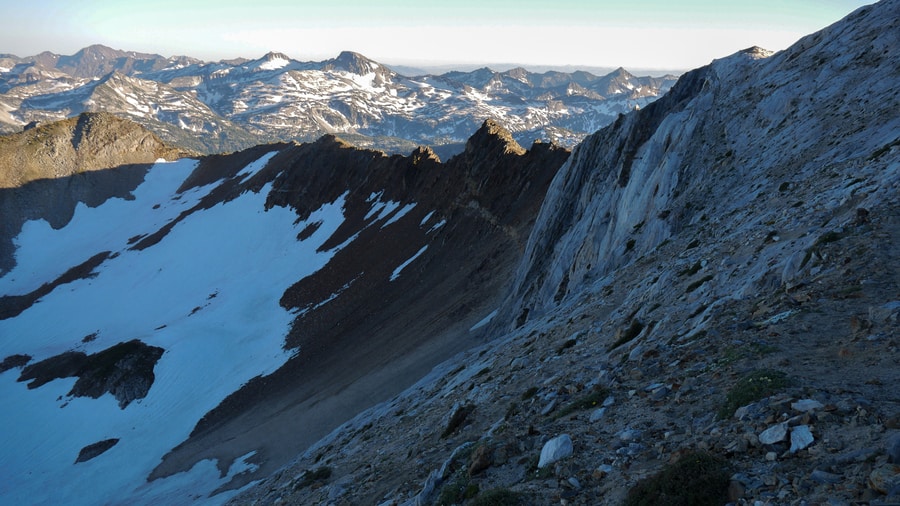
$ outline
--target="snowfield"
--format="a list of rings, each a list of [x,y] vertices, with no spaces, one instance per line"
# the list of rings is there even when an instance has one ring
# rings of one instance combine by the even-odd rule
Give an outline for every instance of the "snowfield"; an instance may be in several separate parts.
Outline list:
[[[0,417],[0,504],[183,504],[208,495],[234,475],[253,466],[251,454],[235,462],[223,477],[214,461],[201,461],[189,472],[150,482],[145,480],[167,452],[186,439],[199,419],[251,378],[273,372],[297,350],[283,350],[284,339],[294,315],[279,306],[279,299],[290,284],[322,268],[338,250],[316,251],[344,221],[341,199],[321,207],[300,223],[292,210],[279,207],[263,210],[270,184],[257,193],[248,191],[231,201],[196,211],[177,223],[158,243],[140,251],[130,249],[136,238],[152,234],[193,206],[222,181],[177,195],[176,190],[197,165],[192,159],[153,166],[131,200],[111,199],[94,209],[79,204],[70,223],[57,231],[44,221],[27,222],[16,239],[16,267],[0,276],[0,296],[26,294],[100,252],[113,252],[90,276],[61,285],[16,317],[0,321],[0,359],[15,354],[30,354],[34,363],[73,349],[90,355],[132,338],[166,350],[154,368],[155,380],[146,397],[121,408],[110,393],[96,399],[67,396],[77,378],[58,379],[32,390],[17,380],[22,370],[17,367],[0,374],[0,394],[6,403]],[[80,450],[89,444],[118,437],[118,444],[91,460],[74,464]],[[236,177],[241,181],[263,168],[274,152],[245,167]],[[310,237],[298,242],[298,233],[316,221],[322,223]],[[219,504],[234,494],[234,490],[203,501]]]

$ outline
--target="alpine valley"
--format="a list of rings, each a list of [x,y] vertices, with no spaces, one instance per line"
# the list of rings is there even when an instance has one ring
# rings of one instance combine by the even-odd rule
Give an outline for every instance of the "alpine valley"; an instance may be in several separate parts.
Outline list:
[[[775,54],[754,46],[686,73],[656,101],[637,90],[667,88],[649,81],[590,88],[586,75],[535,92],[551,74],[477,72],[407,79],[349,52],[321,64],[301,64],[275,54],[254,62],[206,63],[130,54],[97,59],[50,55],[5,62],[4,120],[17,131],[0,139],[0,437],[0,504],[468,505],[725,504],[743,505],[897,504],[900,497],[900,0],[881,0]],[[357,135],[465,142],[449,157],[422,145],[397,155],[356,145]],[[570,148],[559,142],[518,143],[516,138],[555,128],[592,133]],[[258,138],[268,141],[227,154],[199,155],[225,143]],[[185,125],[206,145],[177,143]],[[531,101],[564,105],[523,114]],[[603,128],[588,109],[612,114]]]
[[[107,112],[132,119],[156,133],[162,140],[205,153],[233,151],[272,141],[311,141],[327,133],[340,134],[358,146],[407,153],[420,144],[431,145],[443,156],[461,151],[466,139],[486,118],[498,121],[522,143],[539,138],[570,146],[627,111],[646,105],[669,89],[676,77],[637,77],[620,68],[603,77],[584,72],[557,72],[533,73],[519,67],[502,73],[483,68],[473,71],[406,77],[357,53],[347,51],[323,62],[300,62],[274,52],[255,60],[204,62],[188,57],[172,57],[115,50],[95,44],[69,56],[46,53],[24,58],[0,54],[0,132],[14,132],[29,124],[70,117],[83,112]]]

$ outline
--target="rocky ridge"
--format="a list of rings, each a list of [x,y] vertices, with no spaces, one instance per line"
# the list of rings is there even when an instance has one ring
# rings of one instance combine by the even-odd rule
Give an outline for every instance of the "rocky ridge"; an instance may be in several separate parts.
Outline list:
[[[105,113],[86,113],[66,120],[33,127],[23,132],[0,137],[0,188],[10,188],[19,187],[35,179],[60,178],[84,172],[112,168],[130,164],[150,164],[160,159],[172,160],[197,154],[190,151],[166,145],[153,133],[137,124]]]
[[[900,79],[900,1],[886,0],[868,7],[774,55],[753,47],[683,76],[668,96],[641,110],[622,117],[578,146],[552,183],[508,296],[487,328],[495,339],[440,366],[405,393],[360,415],[311,447],[291,464],[237,497],[234,504],[608,504],[637,501],[638,482],[646,490],[662,480],[691,481],[690,463],[712,457],[717,472],[703,485],[715,504],[894,504],[900,496],[900,416],[898,346],[900,335],[900,214],[896,205],[900,182],[900,114],[896,84]]]

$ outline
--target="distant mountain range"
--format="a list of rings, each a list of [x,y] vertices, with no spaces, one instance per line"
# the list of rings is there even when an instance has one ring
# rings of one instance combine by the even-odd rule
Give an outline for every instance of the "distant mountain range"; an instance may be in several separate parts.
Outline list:
[[[327,133],[338,134],[357,145],[407,153],[420,143],[433,146],[455,145],[456,152],[485,119],[493,119],[512,132],[516,140],[528,144],[539,138],[571,146],[625,112],[647,105],[670,88],[677,77],[637,77],[621,68],[601,77],[585,71],[532,73],[520,67],[498,73],[486,67],[469,72],[452,71],[440,75],[404,76],[355,52],[343,52],[335,58],[319,62],[300,62],[280,53],[269,53],[259,59],[206,62],[185,56],[173,57],[122,51],[95,44],[69,56],[46,52],[26,58],[0,54],[0,133],[18,132],[30,123],[62,119],[86,112],[108,112],[137,121],[168,142],[205,153],[230,151],[277,140],[311,141]]]

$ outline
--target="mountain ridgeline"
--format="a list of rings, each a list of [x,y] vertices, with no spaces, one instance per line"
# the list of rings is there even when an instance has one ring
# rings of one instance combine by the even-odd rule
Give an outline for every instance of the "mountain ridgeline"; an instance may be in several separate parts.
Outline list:
[[[487,120],[469,139],[462,153],[445,162],[424,146],[404,156],[357,148],[330,134],[307,144],[285,143],[262,145],[236,153],[122,166],[37,179],[0,191],[0,205],[5,217],[0,293],[0,333],[18,337],[0,342],[4,386],[13,404],[37,402],[33,396],[56,391],[49,405],[58,410],[40,431],[26,415],[5,419],[3,428],[18,441],[2,456],[5,467],[39,470],[71,485],[48,491],[22,473],[3,499],[43,502],[137,499],[181,502],[195,491],[172,484],[190,475],[194,488],[221,501],[248,482],[275,470],[347,419],[409,386],[439,363],[483,340],[477,324],[500,303],[553,175],[570,153],[559,145],[537,142],[526,151],[497,122]],[[78,119],[41,126],[47,145],[72,145],[69,123],[121,121],[119,131],[142,127],[106,116],[83,115]],[[78,138],[78,147],[103,145],[104,152],[131,153],[131,137],[117,137],[107,146],[105,129],[89,128]],[[85,422],[83,409],[91,410],[92,426],[68,438],[64,427]],[[215,462],[225,473],[204,471],[204,462]],[[90,471],[94,467],[128,469],[118,473]],[[45,451],[36,449],[46,437],[56,442]],[[297,425],[302,430],[285,441],[284,432]],[[254,473],[241,472],[251,454]],[[124,464],[138,453],[141,462]]]
[[[409,77],[349,50],[322,62],[300,62],[280,53],[269,53],[258,59],[213,62],[113,50],[103,46],[90,46],[69,57],[46,53],[26,58],[0,54],[0,132],[19,132],[25,124],[66,118],[83,112],[104,111],[132,119],[171,143],[205,153],[233,151],[277,140],[312,141],[327,133],[338,134],[356,145],[407,154],[419,144],[430,145],[445,158],[459,151],[470,134],[486,119],[495,119],[522,143],[544,138],[570,147],[620,114],[645,105],[670,88],[675,77],[637,77],[620,68],[604,77],[584,72],[555,72],[535,73],[519,68],[500,73],[486,68],[473,71]]]
[[[538,89],[535,76],[519,70],[499,74],[488,70],[408,79],[350,52],[320,64],[302,64],[276,52],[256,61],[170,63],[139,54],[99,68],[176,103],[221,95],[216,126],[225,118],[245,131],[311,111],[291,128],[314,124],[329,133],[312,142],[263,144],[233,153],[85,172],[0,189],[4,226],[0,234],[0,336],[0,389],[8,415],[0,418],[0,469],[8,470],[0,502],[183,504],[625,504],[886,503],[900,497],[900,405],[896,397],[900,335],[900,209],[900,0],[881,0],[775,54],[753,47],[687,73],[660,99],[622,110],[570,151],[552,142],[521,147],[515,137],[532,127],[484,120],[459,153],[443,162],[432,148],[416,147],[407,157],[353,146],[332,131],[346,119],[349,131],[373,133],[376,122],[398,134],[423,110],[435,111],[427,137],[458,135],[471,122],[440,109],[498,90]],[[418,113],[378,116],[373,109],[319,108],[273,100],[327,76],[375,101],[397,96]],[[74,78],[79,61],[47,54],[14,63],[19,81],[2,96],[52,75],[82,101],[87,90]],[[601,93],[598,77],[544,75],[547,104]]]

